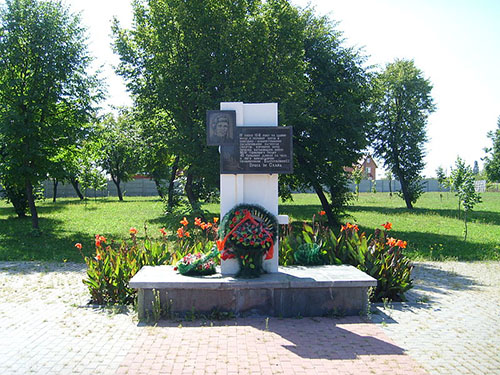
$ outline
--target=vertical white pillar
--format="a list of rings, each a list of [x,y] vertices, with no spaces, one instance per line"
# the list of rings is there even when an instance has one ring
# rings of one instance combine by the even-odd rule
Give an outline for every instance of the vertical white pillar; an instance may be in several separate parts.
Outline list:
[[[220,209],[222,217],[233,207],[237,204],[243,203],[260,205],[274,215],[278,216],[278,174],[220,174]],[[245,104],[241,102],[222,102],[220,105],[220,110],[236,110],[236,126],[278,126],[278,108],[277,103],[259,103]],[[274,246],[274,254],[272,259],[264,260],[263,265],[265,271],[270,272],[278,272],[279,248],[279,244],[277,240]],[[234,259],[222,261],[221,270],[223,275],[229,275],[237,273],[239,269],[238,261]]]

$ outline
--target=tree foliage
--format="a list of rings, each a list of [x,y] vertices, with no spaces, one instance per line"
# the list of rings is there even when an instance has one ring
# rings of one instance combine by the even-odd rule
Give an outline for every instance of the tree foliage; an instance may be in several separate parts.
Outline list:
[[[488,132],[488,138],[490,138],[493,143],[491,147],[485,148],[485,152],[490,155],[488,155],[483,159],[488,180],[492,182],[500,182],[500,115],[497,121],[497,129],[493,131]]]
[[[475,179],[473,171],[471,167],[466,165],[463,159],[457,157],[455,164],[455,168],[452,168],[449,179],[450,185],[455,192],[455,194],[458,198],[458,213],[460,218],[461,205],[463,207],[464,213],[463,217],[464,223],[464,240],[466,240],[468,228],[467,227],[468,213],[473,209],[476,204],[481,202],[481,197],[475,190]]]
[[[345,46],[340,32],[335,29],[335,24],[328,19],[315,17],[311,12],[304,12],[305,29],[303,43],[305,69],[303,74],[304,84],[303,102],[299,101],[293,103],[293,108],[284,110],[290,113],[290,123],[294,128],[294,151],[296,160],[293,179],[301,186],[312,187],[318,196],[327,215],[330,225],[336,224],[344,208],[351,196],[347,185],[349,177],[344,171],[344,167],[356,164],[362,155],[362,151],[367,145],[367,135],[370,116],[367,109],[370,96],[369,75],[364,67],[364,58],[355,50]],[[323,186],[330,195],[328,202]]]
[[[383,72],[377,77],[375,87],[375,97],[373,103],[373,109],[376,116],[376,122],[373,131],[373,145],[376,155],[384,160],[385,167],[391,170],[401,184],[402,196],[406,203],[407,208],[411,209],[422,192],[420,172],[424,169],[424,145],[427,140],[426,131],[427,118],[435,109],[431,95],[432,84],[423,75],[422,71],[417,68],[412,60],[398,60],[388,64]]]
[[[92,112],[94,102],[100,97],[99,82],[96,77],[88,74],[87,69],[91,60],[88,54],[84,29],[80,25],[79,17],[72,14],[58,2],[33,0],[6,0],[5,5],[0,11],[0,174],[3,185],[13,188],[20,194],[24,194],[31,212],[33,228],[38,229],[38,216],[34,200],[33,187],[46,178],[52,167],[52,157],[62,150],[72,147],[82,132],[81,124],[87,122]]]
[[[104,117],[98,134],[99,140],[99,150],[97,156],[97,162],[101,168],[107,172],[111,177],[117,189],[117,193],[120,201],[123,201],[123,195],[121,189],[121,182],[125,182],[131,180],[134,175],[141,171],[141,143],[139,139],[139,130],[131,113],[123,109],[116,119],[110,114]]]
[[[299,185],[313,187],[318,194],[329,219],[333,221],[333,212],[338,212],[348,199],[347,178],[342,167],[358,161],[361,149],[366,145],[366,127],[367,75],[362,66],[363,59],[353,50],[343,46],[341,36],[328,19],[315,17],[310,11],[300,11],[285,0],[254,1],[204,0],[181,2],[170,0],[137,1],[134,6],[134,27],[130,30],[121,29],[118,23],[114,24],[115,48],[121,59],[118,73],[125,78],[139,110],[150,115],[167,117],[169,125],[162,134],[170,154],[179,158],[178,163],[186,178],[185,192],[193,207],[198,199],[206,199],[215,192],[219,182],[219,156],[216,148],[205,146],[205,110],[218,108],[222,101],[265,102],[279,102],[280,124],[294,126],[295,175],[281,178],[280,193],[285,196],[290,187]],[[326,193],[330,193],[330,203],[327,198]]]

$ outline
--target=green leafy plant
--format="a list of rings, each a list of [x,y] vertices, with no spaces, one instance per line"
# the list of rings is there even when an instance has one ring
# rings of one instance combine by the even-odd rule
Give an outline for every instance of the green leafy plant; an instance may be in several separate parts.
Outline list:
[[[380,301],[383,297],[392,300],[404,300],[404,293],[412,287],[411,272],[413,266],[408,258],[403,255],[403,249],[407,247],[407,242],[388,237],[387,232],[392,229],[392,224],[388,222],[383,224],[384,230],[376,229],[373,236],[368,236],[364,233],[360,233],[357,225],[349,223],[342,225],[338,236],[328,227],[313,220],[312,226],[304,224],[301,232],[296,236],[292,229],[281,241],[280,261],[282,265],[300,264],[304,265],[323,264],[348,264],[356,267],[377,279],[378,283],[371,297],[375,301]]]
[[[153,239],[147,236],[147,228],[145,227],[145,238],[142,242],[137,240],[137,229],[130,228],[130,240],[119,243],[110,241],[101,235],[95,235],[95,253],[89,256],[83,255],[82,246],[79,242],[75,245],[82,255],[87,266],[87,277],[82,281],[89,289],[92,303],[101,304],[131,304],[134,300],[137,291],[128,287],[129,280],[145,265],[157,265],[170,264],[174,258],[174,253],[169,247],[165,230],[160,229],[163,235],[160,239]]]

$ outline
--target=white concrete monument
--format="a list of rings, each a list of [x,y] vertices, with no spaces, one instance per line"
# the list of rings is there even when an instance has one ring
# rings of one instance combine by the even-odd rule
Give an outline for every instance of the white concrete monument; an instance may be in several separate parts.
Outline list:
[[[277,216],[280,224],[288,224],[288,216],[284,215],[278,215],[278,174],[237,173],[235,174],[220,174],[220,212],[222,217],[237,204],[245,203],[250,204],[258,204],[273,214]],[[248,126],[257,127],[278,127],[278,107],[277,103],[256,103],[246,104],[242,102],[222,102],[220,105],[220,110],[232,110],[236,112],[236,127]],[[274,251],[273,258],[268,260],[263,260],[263,267],[266,272],[278,272],[279,248],[279,242],[274,243]],[[221,269],[223,275],[229,275],[237,273],[239,269],[239,265],[237,259],[229,259],[222,262]]]

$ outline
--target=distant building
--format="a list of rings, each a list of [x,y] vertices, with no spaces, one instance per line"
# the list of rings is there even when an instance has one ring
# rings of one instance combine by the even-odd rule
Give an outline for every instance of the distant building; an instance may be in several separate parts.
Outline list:
[[[349,173],[351,173],[356,166],[360,166],[366,177],[366,179],[372,180],[376,180],[376,172],[377,166],[372,156],[371,155],[367,155],[358,161],[357,165],[353,165],[352,167],[344,167],[344,170]]]

